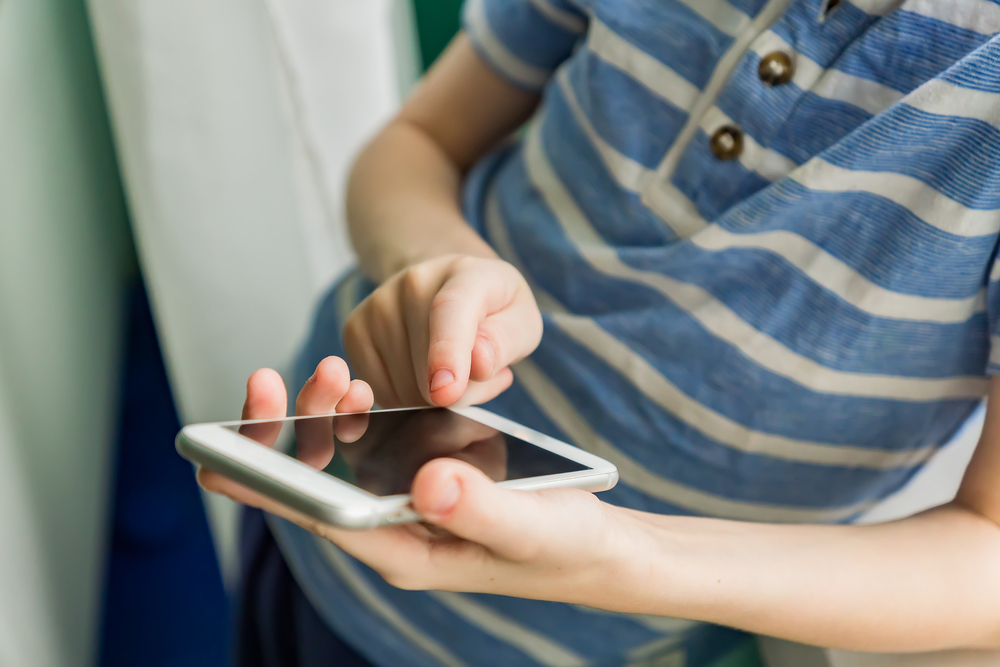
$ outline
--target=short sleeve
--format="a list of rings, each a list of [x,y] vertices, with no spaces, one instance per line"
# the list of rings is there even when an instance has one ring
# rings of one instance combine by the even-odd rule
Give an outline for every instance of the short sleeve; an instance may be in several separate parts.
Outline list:
[[[587,16],[567,0],[466,0],[463,13],[463,26],[480,56],[503,77],[518,86],[532,90],[541,90],[558,66],[570,56],[587,27]]]

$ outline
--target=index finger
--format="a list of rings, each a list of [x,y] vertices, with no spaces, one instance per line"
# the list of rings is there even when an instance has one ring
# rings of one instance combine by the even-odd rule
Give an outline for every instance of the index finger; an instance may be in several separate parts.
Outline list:
[[[481,263],[475,271],[463,271],[447,279],[433,299],[429,315],[429,342],[427,362],[429,393],[434,404],[441,406],[451,405],[460,399],[466,391],[470,376],[472,352],[480,325],[490,314],[501,310],[511,303],[516,293],[499,272],[487,270]]]

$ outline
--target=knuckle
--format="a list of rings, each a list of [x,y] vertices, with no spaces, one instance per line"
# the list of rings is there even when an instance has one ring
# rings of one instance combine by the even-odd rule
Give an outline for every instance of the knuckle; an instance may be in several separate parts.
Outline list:
[[[408,572],[404,570],[388,569],[379,572],[383,579],[392,586],[398,589],[412,591],[425,590],[429,587],[420,575],[412,572]]]
[[[430,288],[434,281],[436,270],[432,264],[425,262],[410,267],[404,272],[400,279],[401,288],[403,293],[406,298],[413,299],[423,298]]]

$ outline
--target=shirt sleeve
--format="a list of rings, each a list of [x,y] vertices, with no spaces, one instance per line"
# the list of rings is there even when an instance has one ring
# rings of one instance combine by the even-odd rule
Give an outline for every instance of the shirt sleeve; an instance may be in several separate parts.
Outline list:
[[[531,90],[541,90],[558,66],[570,56],[587,27],[587,16],[567,0],[467,0],[463,12],[463,26],[480,56],[503,77],[518,86]]]

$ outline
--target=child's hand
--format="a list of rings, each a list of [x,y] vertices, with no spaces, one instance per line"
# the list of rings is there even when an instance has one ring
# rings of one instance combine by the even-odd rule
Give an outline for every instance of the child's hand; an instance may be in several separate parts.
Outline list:
[[[479,451],[475,467],[466,461],[442,457],[423,465],[412,482],[413,506],[427,522],[360,532],[343,530],[321,523],[203,467],[197,479],[205,489],[286,518],[335,543],[379,572],[393,585],[408,588],[486,592],[549,599],[583,601],[595,583],[614,579],[624,560],[636,558],[633,536],[642,534],[639,524],[623,511],[603,503],[590,493],[572,489],[519,491],[502,488],[477,467],[502,467],[502,458]],[[296,413],[302,415],[365,411],[372,406],[372,392],[364,382],[350,379],[345,361],[331,356],[322,361],[297,398]],[[278,373],[264,368],[249,377],[243,419],[279,419],[286,415],[286,390]],[[267,446],[273,445],[280,424],[244,425],[243,434]],[[463,435],[457,441],[490,439],[491,428]]]
[[[428,404],[444,406],[457,403],[474,404],[488,401],[509,387],[513,377],[509,366],[532,352],[541,340],[542,318],[527,283],[516,269],[502,260],[460,255],[445,255],[416,264],[391,277],[355,309],[345,325],[344,343],[357,375],[368,382],[382,408]]]

